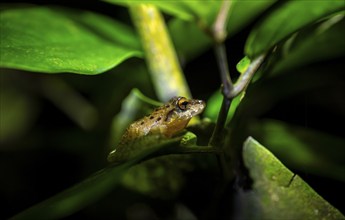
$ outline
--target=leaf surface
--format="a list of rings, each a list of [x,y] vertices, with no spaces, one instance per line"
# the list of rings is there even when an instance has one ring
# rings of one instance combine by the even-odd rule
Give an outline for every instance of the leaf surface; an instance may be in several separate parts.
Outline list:
[[[345,10],[345,6],[343,1],[286,1],[266,17],[253,29],[248,38],[245,47],[245,53],[251,58],[255,57],[263,53],[272,48],[272,47],[288,37],[292,34],[313,23],[334,13]]]
[[[246,202],[246,209],[251,211],[247,215],[252,219],[345,219],[345,218],[337,209],[332,206],[319,195],[305,182],[298,176],[296,176],[279,161],[274,155],[252,138],[248,138],[244,144],[243,153],[243,157],[245,165],[249,170],[249,174],[253,181],[252,190],[241,195]]]
[[[48,7],[26,7],[22,8],[9,8],[1,12],[0,32],[1,31],[0,45],[1,53],[0,66],[2,67],[49,73],[67,72],[94,75],[101,73],[114,67],[130,57],[142,57],[142,53],[138,39],[131,28],[101,15],[86,11],[74,10],[64,8]]]

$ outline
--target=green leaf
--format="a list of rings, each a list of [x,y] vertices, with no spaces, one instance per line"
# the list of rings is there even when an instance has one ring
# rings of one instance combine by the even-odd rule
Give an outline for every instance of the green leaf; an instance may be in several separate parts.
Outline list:
[[[103,0],[110,3],[117,4],[125,6],[133,6],[141,4],[150,4],[154,5],[164,12],[168,14],[172,15],[184,20],[191,21],[199,19],[204,19],[207,14],[213,11],[218,11],[220,6],[220,2],[214,1],[197,0],[191,1],[165,1],[143,0],[139,1],[123,0]]]
[[[244,144],[243,153],[243,157],[245,165],[249,170],[249,174],[253,181],[252,190],[242,193],[242,199],[245,203],[245,213],[244,219],[329,219],[345,219],[343,215],[320,196],[306,183],[298,176],[296,176],[281,163],[274,155],[252,138],[248,138]]]
[[[340,180],[345,181],[345,168],[344,163],[345,161],[343,156],[345,153],[345,140],[338,137],[331,136],[321,132],[314,131],[310,129],[290,125],[283,122],[272,120],[265,120],[259,123],[251,123],[251,133],[264,144],[269,147],[270,150],[289,166],[306,172],[329,177]]]
[[[170,1],[163,1],[145,0],[141,1],[119,0],[106,0],[104,1],[128,7],[139,4],[146,3],[153,4],[165,13],[177,17],[168,24],[174,44],[179,55],[184,59],[190,59],[196,56],[212,45],[212,41],[206,32],[211,28],[219,10],[221,5],[221,1],[200,0],[188,1],[190,0]],[[227,27],[228,34],[233,35],[250,22],[263,11],[275,2],[274,0],[267,0],[263,1],[234,1],[231,10]]]
[[[343,40],[345,36],[345,30],[344,28],[345,24],[344,13],[340,13],[322,22],[315,27],[307,28],[299,33],[291,39],[292,43],[289,44],[284,47],[283,57],[274,67],[273,72],[276,73],[282,72],[296,68],[311,63],[319,62],[320,61],[333,59],[345,55],[345,41]]]
[[[117,164],[123,163],[134,159],[138,157],[146,152],[153,152],[152,157],[169,154],[178,153],[176,154],[182,153],[199,152],[215,152],[210,146],[205,149],[205,147],[198,149],[198,146],[196,144],[196,135],[190,132],[185,133],[185,134],[171,138],[167,138],[163,136],[159,135],[153,134],[148,135],[137,138],[132,141],[129,141],[124,144],[119,144],[108,156],[108,161]]]
[[[168,26],[171,36],[173,42],[175,46],[176,51],[179,57],[183,60],[189,60],[204,52],[207,48],[211,47],[212,43],[211,38],[204,33],[194,22],[189,22],[179,19],[173,19],[168,22]]]
[[[236,65],[236,68],[239,73],[243,74],[248,68],[251,62],[251,60],[246,56],[240,60]]]
[[[218,12],[216,7],[211,7],[209,10],[206,23],[202,24],[196,22],[192,22],[181,19],[176,18],[171,20],[168,24],[172,39],[175,45],[178,55],[184,59],[188,60],[193,58],[197,56],[203,52],[208,48],[212,46],[212,40],[207,34],[204,29],[210,28],[210,26],[214,20],[216,15]],[[227,27],[228,36],[231,36],[235,34],[247,25],[257,17],[261,13],[265,10],[275,2],[274,0],[266,0],[264,1],[235,1],[233,5],[230,13],[228,22]],[[204,1],[198,3],[202,5]]]
[[[255,57],[270,49],[281,41],[288,37],[292,34],[313,23],[334,13],[339,12],[345,9],[344,1],[287,1],[280,5],[277,9],[272,12],[259,24],[258,24],[250,34],[245,45],[245,53],[251,58]]]
[[[0,26],[1,36],[0,41],[1,57],[0,66],[10,68],[49,73],[66,72],[85,74],[98,74],[110,69],[127,59],[131,57],[141,57],[142,53],[140,49],[140,44],[134,32],[127,26],[98,14],[86,11],[74,10],[64,8],[46,7],[26,7],[22,8],[9,8],[1,12],[1,19]]]
[[[199,54],[212,45],[211,38],[206,34],[205,29],[211,28],[221,5],[221,1],[206,1],[202,0],[194,1],[145,1],[138,1],[106,0],[105,1],[116,4],[127,6],[145,3],[149,3],[156,6],[165,13],[175,16],[176,18],[171,20],[168,25],[174,44],[179,55],[184,59],[190,59]],[[263,1],[251,2],[243,1],[237,1],[233,4],[227,28],[229,35],[233,35],[250,22],[259,14],[275,2],[274,0],[267,0]]]

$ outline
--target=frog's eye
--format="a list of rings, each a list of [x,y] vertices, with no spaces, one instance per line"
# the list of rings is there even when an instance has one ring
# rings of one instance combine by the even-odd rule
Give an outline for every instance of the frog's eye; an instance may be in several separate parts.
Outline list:
[[[187,108],[187,105],[190,103],[184,98],[180,98],[182,99],[179,99],[177,104],[178,104],[179,109],[184,110],[188,109]]]

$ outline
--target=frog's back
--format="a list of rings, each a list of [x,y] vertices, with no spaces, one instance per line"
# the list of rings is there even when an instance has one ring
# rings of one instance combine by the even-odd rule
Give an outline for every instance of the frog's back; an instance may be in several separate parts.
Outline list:
[[[159,132],[155,132],[159,129],[161,118],[157,120],[160,116],[156,115],[152,119],[152,114],[134,122],[127,128],[115,150],[112,151],[108,156],[108,161],[119,163],[125,161],[125,158],[130,158],[136,155],[138,146],[142,146],[145,145],[152,140],[156,140],[160,136]],[[153,138],[153,135],[148,136],[148,134],[156,134]],[[152,137],[150,139],[145,137]]]
[[[159,129],[163,126],[165,126],[166,112],[172,110],[168,108],[171,106],[167,104],[165,105],[155,109],[151,114],[140,119],[132,123],[126,130],[120,141],[120,145],[123,145],[134,141],[139,138],[140,138],[149,134],[159,133],[161,129]]]
[[[122,137],[120,142],[114,151],[111,152],[108,158],[109,161],[114,161],[111,157],[118,153],[132,150],[128,149],[132,147],[138,142],[145,136],[149,134],[152,135],[167,137],[171,137],[185,128],[192,117],[201,113],[205,107],[205,103],[201,100],[189,100],[183,97],[173,97],[169,102],[154,110],[150,115],[146,116],[141,119],[136,121],[129,126]]]

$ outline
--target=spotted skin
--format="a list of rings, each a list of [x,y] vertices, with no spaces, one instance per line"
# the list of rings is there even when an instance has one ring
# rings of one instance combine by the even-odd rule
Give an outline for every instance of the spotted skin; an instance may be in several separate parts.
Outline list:
[[[206,105],[204,101],[200,100],[193,99],[189,99],[182,97],[174,97],[165,104],[155,109],[151,114],[140,119],[134,122],[128,127],[123,135],[119,144],[114,151],[111,152],[108,157],[108,161],[113,161],[113,156],[120,151],[122,152],[126,146],[128,146],[145,136],[150,135],[162,136],[168,138],[173,136],[183,130],[187,125],[191,118],[201,113],[204,109]]]

